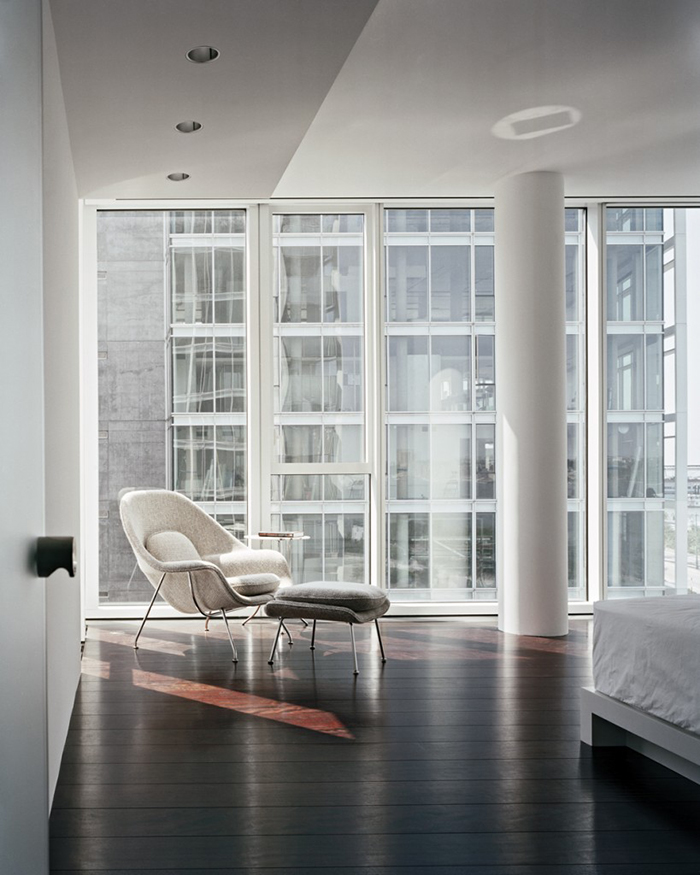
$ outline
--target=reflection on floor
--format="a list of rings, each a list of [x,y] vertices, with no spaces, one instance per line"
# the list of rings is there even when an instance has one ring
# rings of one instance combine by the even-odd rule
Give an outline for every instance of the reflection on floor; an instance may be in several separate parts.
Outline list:
[[[83,662],[83,672],[51,819],[52,872],[149,873],[201,875],[205,872],[297,875],[329,872],[341,875],[621,875],[700,874],[700,788],[629,751],[592,751],[579,745],[578,690],[590,681],[590,620],[573,620],[567,639],[519,638],[498,633],[491,619],[382,622],[388,662],[382,667],[376,637],[368,626],[356,631],[361,675],[354,679],[347,627],[319,623],[314,653],[308,649],[310,631],[293,624],[294,648],[285,645],[274,668],[266,664],[275,624],[265,619],[233,624],[241,661],[231,664],[229,643],[220,622],[206,635],[200,620],[149,622],[137,653],[131,647],[137,623],[91,622]]]

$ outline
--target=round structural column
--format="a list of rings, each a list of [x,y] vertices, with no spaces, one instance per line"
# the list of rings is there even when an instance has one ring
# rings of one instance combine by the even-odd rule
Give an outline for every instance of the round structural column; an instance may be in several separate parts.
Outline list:
[[[496,441],[497,467],[499,602],[499,628],[507,633],[538,636],[560,636],[568,633],[567,546],[567,448],[566,397],[564,188],[561,173],[532,172],[505,179],[496,188],[495,211],[495,262],[497,418]]]

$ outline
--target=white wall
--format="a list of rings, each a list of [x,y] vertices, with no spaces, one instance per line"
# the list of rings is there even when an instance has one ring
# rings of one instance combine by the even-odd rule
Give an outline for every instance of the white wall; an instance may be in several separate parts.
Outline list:
[[[80,523],[79,318],[79,276],[78,199],[53,28],[48,0],[43,0],[43,229],[45,436],[45,526],[47,535],[78,535]],[[53,797],[80,672],[80,570],[73,580],[65,571],[55,572],[46,582],[46,620],[49,800]]]
[[[44,529],[42,308],[41,143],[41,0],[2,0],[0,7],[0,99],[5,123],[0,126],[0,154],[2,158],[0,213],[0,302],[3,324],[0,360],[0,548],[2,571],[0,578],[0,872],[10,875],[41,875],[48,870],[44,581],[37,578],[32,549]]]

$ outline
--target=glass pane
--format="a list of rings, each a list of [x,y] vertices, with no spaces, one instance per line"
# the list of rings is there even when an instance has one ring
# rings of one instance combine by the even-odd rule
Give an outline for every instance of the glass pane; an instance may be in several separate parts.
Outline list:
[[[569,588],[578,588],[580,583],[579,578],[579,573],[580,553],[581,545],[579,541],[579,520],[580,514],[577,512],[569,512],[567,516],[567,522],[568,536],[567,540],[568,548],[568,584]]]
[[[428,230],[428,211],[419,209],[399,210],[392,209],[385,212],[386,231],[391,232],[424,232]]]
[[[432,584],[433,588],[466,589],[472,587],[472,557],[471,514],[461,513],[435,513],[432,519]]]
[[[607,346],[607,393],[609,410],[641,410],[644,406],[643,335],[609,334]]]
[[[495,513],[476,513],[476,588],[495,588],[496,584],[495,574],[496,558],[496,536]]]
[[[495,339],[493,335],[477,335],[476,340],[476,366],[475,409],[481,411],[490,411],[495,410]]]
[[[579,498],[579,461],[580,457],[578,444],[579,442],[579,427],[577,423],[568,423],[567,428],[567,498],[572,499]]]
[[[279,305],[282,322],[289,323],[321,322],[321,249],[314,247],[284,246],[280,250],[278,269],[279,275]]]
[[[283,545],[290,564],[295,582],[322,580],[367,582],[368,528],[367,476],[305,475],[272,477],[272,524],[275,529],[302,531],[309,539]]]
[[[607,231],[633,232],[642,231],[644,228],[644,210],[640,208],[609,208],[606,210],[607,218]]]
[[[582,211],[578,209],[565,209],[565,232],[575,232],[580,230],[580,218]]]
[[[323,246],[324,322],[343,322],[360,323],[363,318],[363,303],[362,250],[360,246],[344,246]]]
[[[663,231],[663,208],[652,208],[645,210],[645,225],[647,231]]]
[[[476,424],[476,499],[495,499],[496,495],[495,472],[495,426],[491,424]]]
[[[475,212],[475,231],[480,232],[494,232],[494,209],[477,209]]]
[[[388,409],[394,411],[428,410],[430,378],[427,336],[390,336],[389,341],[389,388]]]
[[[388,322],[406,322],[425,321],[428,317],[428,248],[424,246],[392,246],[388,246],[387,259],[388,303]]]
[[[215,499],[214,440],[214,426],[175,426],[174,431],[174,490],[181,492],[194,501],[207,501]]]
[[[281,385],[282,411],[322,411],[323,382],[322,377],[321,339],[317,337],[282,337]]]
[[[566,278],[565,282],[566,294],[566,317],[567,321],[576,321],[578,318],[578,307],[580,295],[579,282],[579,249],[578,245],[566,245],[565,250],[565,262]]]
[[[578,360],[578,336],[570,334],[566,334],[567,373],[567,410],[578,410],[580,402],[578,388],[579,371]]]
[[[645,318],[650,321],[662,319],[663,286],[662,281],[662,264],[663,248],[661,244],[645,246],[646,270],[646,311]]]
[[[431,495],[433,499],[471,499],[471,425],[441,424],[432,426],[432,488]]]
[[[464,322],[470,319],[470,246],[434,246],[431,250],[431,317],[433,321]]]
[[[173,411],[177,413],[210,412],[214,410],[214,391],[213,344],[210,338],[186,338],[178,337],[173,339]]]
[[[245,512],[234,514],[214,514],[214,517],[219,524],[242,542],[247,532],[247,518]]]
[[[471,228],[471,211],[467,209],[454,209],[438,210],[434,209],[430,211],[430,231],[436,233],[461,232],[469,232]]]
[[[643,247],[639,245],[609,244],[607,248],[607,321],[639,321],[643,319]]]
[[[608,516],[608,579],[615,582],[615,586],[630,587],[643,587],[645,582],[644,567],[645,548],[644,537],[644,511],[609,511]]]
[[[364,217],[360,214],[355,215],[349,214],[345,214],[339,215],[335,214],[333,215],[324,215],[322,218],[322,229],[324,233],[362,233],[364,226]]]
[[[281,233],[288,233],[292,234],[305,233],[319,233],[321,225],[321,216],[312,214],[301,214],[299,215],[287,215],[277,216],[278,225],[277,230]]]
[[[608,498],[641,498],[644,494],[644,444],[643,425],[631,423],[608,423]]]
[[[324,427],[324,447],[323,462],[354,462],[363,458],[363,431],[361,425],[335,425]]]
[[[220,501],[244,501],[246,497],[246,431],[244,426],[216,426],[216,499]]]
[[[363,410],[362,361],[362,342],[361,337],[326,337],[323,342],[324,394],[324,410],[329,411],[359,411]]]
[[[663,379],[664,375],[663,366],[663,335],[646,335],[646,410],[663,410]]]
[[[647,436],[646,455],[646,490],[645,494],[647,498],[663,497],[664,491],[663,464],[663,427],[661,423],[655,423],[646,425]]]
[[[494,299],[494,247],[478,245],[475,249],[475,289],[476,299],[475,304],[477,321],[491,321],[495,318]]]
[[[395,425],[389,427],[389,490],[391,499],[428,499],[430,482],[429,429],[427,425]]]
[[[218,323],[240,324],[245,322],[245,261],[243,248],[229,248],[214,248],[214,282],[215,318]]]
[[[173,249],[171,255],[172,322],[177,323],[193,324],[198,323],[211,323],[213,319],[212,306],[212,259],[211,250],[207,249],[190,247]]]
[[[428,588],[430,584],[429,515],[425,513],[390,513],[389,518],[389,531],[388,535],[389,551],[389,588]]]
[[[215,346],[216,392],[216,412],[245,412],[246,381],[245,342],[244,338],[227,338],[217,337],[214,342]]]
[[[212,227],[212,215],[211,211],[172,211],[170,214],[170,232],[174,234],[207,234],[211,233]]]
[[[214,224],[213,228],[215,234],[241,234],[245,232],[245,210],[216,210],[213,215],[214,219]]]
[[[322,462],[322,427],[318,425],[289,425],[281,427],[282,435],[281,460],[288,463],[313,462]]]
[[[433,336],[431,340],[432,353],[431,358],[430,392],[431,396],[430,409],[434,411],[467,411],[470,407],[471,372],[470,361],[470,336]]]

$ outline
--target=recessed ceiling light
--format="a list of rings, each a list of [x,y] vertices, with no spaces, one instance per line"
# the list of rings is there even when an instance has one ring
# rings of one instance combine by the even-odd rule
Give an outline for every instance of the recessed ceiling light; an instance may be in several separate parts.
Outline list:
[[[578,123],[582,116],[581,112],[574,107],[554,105],[548,105],[526,109],[509,115],[497,122],[491,129],[492,134],[498,138],[516,140],[532,139],[572,127]]]
[[[183,181],[189,178],[190,175],[188,173],[180,172],[168,174],[167,178],[172,181]]]
[[[202,124],[196,121],[192,120],[188,120],[179,123],[175,126],[177,131],[184,133],[190,133],[198,131],[202,128]]]
[[[207,63],[216,60],[219,56],[219,51],[215,48],[211,46],[198,46],[187,52],[187,59],[197,64]]]

